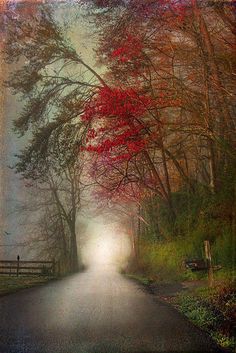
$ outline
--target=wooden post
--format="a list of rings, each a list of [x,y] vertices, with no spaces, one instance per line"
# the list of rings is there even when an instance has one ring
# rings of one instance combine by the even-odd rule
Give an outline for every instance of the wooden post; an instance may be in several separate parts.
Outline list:
[[[137,237],[137,256],[139,260],[140,247],[140,243],[141,231],[141,218],[140,220],[141,214],[141,205],[139,202],[138,211],[138,222]]]
[[[211,253],[210,244],[208,240],[205,240],[204,242],[205,254],[207,265],[208,275],[208,279],[209,287],[212,287],[213,285],[213,273],[212,260]]]
[[[17,259],[17,278],[19,275],[19,267],[20,257],[18,254]]]
[[[60,260],[58,260],[57,265],[57,275],[60,276],[61,274],[61,267]]]
[[[53,260],[52,269],[52,275],[55,276],[55,259]]]

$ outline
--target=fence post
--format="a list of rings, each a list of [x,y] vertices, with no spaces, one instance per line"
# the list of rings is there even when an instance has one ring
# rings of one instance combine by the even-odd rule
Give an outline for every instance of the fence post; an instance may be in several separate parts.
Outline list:
[[[58,269],[57,267],[58,275],[59,277],[61,274],[61,264],[59,259],[57,263],[58,265]]]
[[[52,271],[52,275],[55,276],[55,259],[53,260]]]
[[[19,265],[20,261],[20,257],[18,254],[17,259],[17,278],[19,275]]]
[[[210,244],[208,240],[206,240],[204,241],[205,255],[207,263],[208,277],[209,287],[212,287],[213,285],[213,273],[212,260],[211,253]]]

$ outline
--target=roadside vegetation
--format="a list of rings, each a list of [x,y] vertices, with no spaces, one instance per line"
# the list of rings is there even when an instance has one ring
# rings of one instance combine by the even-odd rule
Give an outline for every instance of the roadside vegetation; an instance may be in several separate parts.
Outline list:
[[[130,263],[124,271],[129,276],[145,286],[152,293],[172,304],[192,321],[196,325],[208,332],[219,345],[232,351],[236,348],[234,335],[236,315],[235,236],[234,229],[230,221],[229,214],[233,207],[233,193],[229,191],[232,184],[229,181],[219,195],[213,195],[202,189],[192,196],[183,190],[173,194],[174,203],[177,216],[175,222],[172,222],[167,210],[163,205],[159,208],[155,218],[150,208],[151,202],[145,204],[142,209],[143,215],[149,224],[141,226],[136,260]],[[205,259],[203,243],[205,239],[210,239],[213,266],[220,265],[221,269],[214,271],[214,281],[212,289],[208,287],[207,271],[192,271],[185,267],[185,260]],[[176,291],[172,292],[173,284],[187,284],[186,288],[177,287]]]
[[[137,248],[138,260],[138,266],[144,273],[161,281],[175,280],[196,279],[206,276],[205,272],[195,272],[187,271],[183,261],[197,259],[205,259],[204,248],[204,240],[209,240],[211,245],[212,258],[213,266],[219,265],[223,268],[216,272],[216,277],[226,279],[233,280],[235,275],[235,221],[231,218],[234,211],[235,203],[234,186],[236,181],[231,171],[231,177],[224,181],[222,188],[218,194],[213,194],[199,184],[195,184],[195,193],[189,193],[187,189],[183,187],[178,191],[172,194],[172,197],[176,218],[173,220],[168,209],[164,204],[154,198],[145,201],[142,205],[140,212],[141,215],[147,222],[140,224]],[[159,208],[153,208],[152,205],[157,203],[159,202]]]
[[[44,276],[43,277],[37,276],[18,276],[20,277],[3,275],[1,276],[0,277],[0,296],[6,295],[7,294],[14,293],[20,290],[29,288],[46,284],[46,283],[52,279],[52,277],[48,277]]]
[[[180,294],[174,298],[173,302],[181,312],[187,316],[194,324],[207,331],[216,342],[221,346],[225,348],[234,349],[236,348],[235,343],[235,330],[236,308],[235,302],[236,302],[235,288],[232,283],[227,282],[212,288],[200,288],[188,293]]]

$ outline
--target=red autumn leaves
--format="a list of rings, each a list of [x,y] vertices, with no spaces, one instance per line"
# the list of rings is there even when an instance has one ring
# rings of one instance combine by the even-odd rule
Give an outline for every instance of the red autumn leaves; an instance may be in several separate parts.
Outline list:
[[[160,126],[157,122],[154,123],[150,115],[154,108],[168,106],[177,107],[181,105],[180,99],[174,99],[170,96],[165,94],[159,94],[158,98],[152,99],[146,94],[138,92],[138,90],[127,88],[125,89],[104,87],[99,90],[94,98],[86,105],[85,110],[81,118],[86,123],[93,127],[88,128],[86,139],[86,146],[81,149],[100,154],[106,154],[106,157],[114,161],[128,160],[133,156],[144,150],[151,141],[152,137],[158,138],[158,130]]]
[[[104,86],[97,90],[91,100],[85,105],[85,109],[81,119],[90,127],[87,132],[86,141],[86,146],[81,149],[102,155],[110,161],[119,161],[128,160],[139,153],[146,149],[153,141],[158,142],[159,129],[161,124],[159,117],[155,116],[158,109],[164,109],[168,107],[180,107],[181,103],[180,99],[175,97],[173,89],[158,89],[156,97],[150,97],[150,93],[144,92],[142,80],[138,82],[141,71],[137,76],[137,82],[132,80],[133,89],[126,86],[120,87],[112,87]],[[124,63],[128,65],[138,59],[142,62],[144,59],[143,55],[144,45],[143,40],[136,35],[125,32],[125,38],[114,43],[111,51],[109,51],[108,62],[118,61],[118,70]],[[128,77],[132,73],[133,68],[127,71]],[[156,83],[161,87],[163,81]]]
[[[103,87],[99,90],[95,98],[85,107],[85,111],[81,118],[86,122],[93,123],[94,127],[89,129],[87,135],[87,145],[84,149],[91,152],[104,153],[112,153],[111,159],[116,160],[128,159],[133,153],[137,153],[144,149],[146,144],[144,131],[144,126],[141,124],[137,124],[136,120],[148,113],[148,109],[152,107],[152,100],[147,96],[139,93],[133,89],[123,89]]]
[[[137,59],[141,54],[143,47],[142,43],[139,38],[134,36],[130,34],[127,34],[124,42],[122,46],[119,46],[111,52],[111,58],[116,60],[117,58],[118,62],[125,63],[132,60]]]
[[[84,114],[82,116],[82,120],[89,121],[95,118],[102,118],[106,117],[108,118],[117,117],[123,119],[127,119],[135,116],[139,116],[143,115],[151,104],[151,99],[147,96],[139,94],[135,89],[124,89],[116,88],[102,87],[98,92],[97,96],[86,106]]]

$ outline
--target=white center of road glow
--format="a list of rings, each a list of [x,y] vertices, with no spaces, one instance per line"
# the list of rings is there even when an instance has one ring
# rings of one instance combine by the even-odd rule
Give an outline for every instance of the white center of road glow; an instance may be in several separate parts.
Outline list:
[[[101,224],[96,224],[96,226],[90,227],[87,241],[85,245],[82,250],[82,255],[85,265],[92,267],[96,266],[107,268],[108,266],[117,267],[117,269],[126,263],[128,258],[130,254],[130,241],[127,235],[120,231],[115,230],[115,227],[105,225]]]

